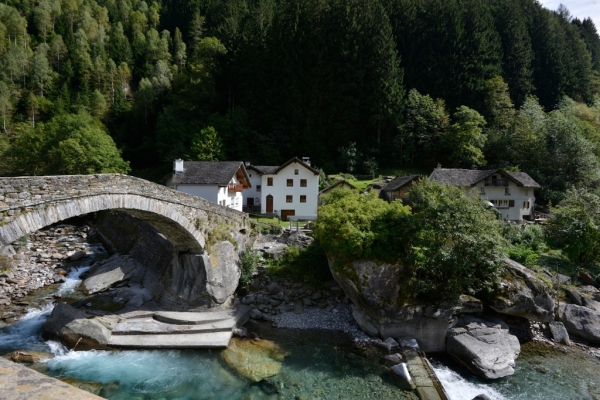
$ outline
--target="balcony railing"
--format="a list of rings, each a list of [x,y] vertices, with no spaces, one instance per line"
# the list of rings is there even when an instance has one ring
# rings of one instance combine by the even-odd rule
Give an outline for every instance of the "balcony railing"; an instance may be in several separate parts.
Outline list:
[[[503,187],[509,186],[509,180],[504,178],[495,179],[487,178],[485,180],[485,186],[505,186]]]
[[[243,184],[229,184],[228,187],[228,191],[231,192],[242,192],[243,188]]]

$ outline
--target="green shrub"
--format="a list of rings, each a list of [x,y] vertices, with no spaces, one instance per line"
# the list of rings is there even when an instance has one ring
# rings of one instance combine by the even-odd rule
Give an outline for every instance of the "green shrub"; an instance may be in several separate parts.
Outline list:
[[[286,277],[297,282],[308,282],[314,286],[321,287],[324,283],[332,278],[331,274],[329,270],[328,261],[324,250],[318,241],[314,241],[311,245],[305,248],[298,246],[289,246],[281,259],[275,262],[270,263],[270,272],[276,275]]]
[[[530,268],[533,268],[539,265],[539,261],[540,255],[532,249],[523,244],[516,244],[509,247],[508,250],[508,257]]]
[[[443,299],[453,299],[464,293],[472,294],[490,289],[498,282],[504,264],[506,240],[501,235],[502,225],[493,212],[487,210],[477,196],[466,193],[461,189],[426,180],[414,184],[410,196],[413,212],[399,201],[388,203],[380,199],[373,193],[364,195],[351,191],[335,191],[331,193],[328,203],[320,207],[314,232],[327,254],[333,257],[336,269],[358,259],[366,259],[403,265],[403,290],[415,297],[421,295],[434,300]]]
[[[253,276],[255,274],[260,261],[260,256],[258,250],[248,248],[241,254],[241,274],[239,282],[240,286],[244,287],[250,284]]]

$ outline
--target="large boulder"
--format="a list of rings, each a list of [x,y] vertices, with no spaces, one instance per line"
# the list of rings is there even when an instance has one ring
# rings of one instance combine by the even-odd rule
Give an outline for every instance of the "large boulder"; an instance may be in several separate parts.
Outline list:
[[[274,342],[267,340],[260,340],[232,338],[227,348],[222,352],[222,356],[225,361],[242,376],[254,382],[258,382],[266,378],[277,375],[280,372],[283,360],[288,354]]]
[[[421,348],[427,352],[441,352],[445,351],[446,332],[455,323],[455,315],[464,312],[480,312],[482,308],[481,302],[469,296],[464,296],[455,304],[432,305],[428,304],[405,304],[411,301],[403,291],[402,281],[404,281],[402,265],[397,265],[384,263],[380,264],[369,260],[357,260],[347,265],[336,265],[333,260],[329,260],[330,269],[334,278],[354,305],[353,314],[355,320],[363,330],[373,336],[388,337],[417,337]]]
[[[447,353],[473,373],[487,379],[495,379],[514,374],[515,360],[520,353],[520,345],[518,339],[508,332],[508,326],[501,319],[484,319],[472,316],[464,316],[459,319],[457,326],[448,331],[447,346]]]
[[[493,294],[483,298],[485,304],[497,312],[503,314],[517,316],[540,322],[548,322],[553,320],[556,306],[552,296],[551,289],[541,279],[537,278],[533,272],[522,265],[507,258],[504,272],[502,276],[502,280],[497,290]]]
[[[221,305],[231,298],[238,284],[241,273],[239,266],[239,256],[234,246],[228,241],[221,241],[210,247],[209,253],[199,254],[180,254],[174,258],[165,276],[161,277],[161,286],[156,296],[162,306],[170,310],[192,310]],[[148,273],[144,279],[144,286],[151,287],[157,283],[150,282],[152,275]]]
[[[59,341],[69,348],[75,348],[79,350],[100,349],[109,349],[107,345],[112,332],[96,319],[90,319],[88,314],[65,303],[58,303],[54,308],[50,316],[43,326],[43,334],[45,338]]]
[[[573,304],[569,304],[560,307],[560,313],[561,319],[569,334],[580,337],[595,345],[600,345],[600,312],[591,309],[586,307]]]
[[[115,254],[104,262],[96,264],[90,268],[88,276],[80,285],[86,294],[93,294],[107,289],[118,282],[129,279],[142,271],[144,267],[138,263],[132,258],[126,255]]]

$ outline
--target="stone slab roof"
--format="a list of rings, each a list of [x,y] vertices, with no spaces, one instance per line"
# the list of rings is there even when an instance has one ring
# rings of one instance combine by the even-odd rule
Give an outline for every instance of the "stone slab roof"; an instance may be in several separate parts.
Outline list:
[[[412,175],[408,176],[398,176],[396,177],[384,186],[381,190],[384,191],[395,191],[399,189],[403,186],[410,182],[419,177],[419,175]]]
[[[347,186],[352,189],[357,189],[355,186],[345,180],[341,180],[325,188],[319,192],[319,194],[323,194],[341,186]]]
[[[500,169],[483,170],[469,169],[457,169],[435,168],[429,178],[449,185],[461,187],[468,187],[473,186],[482,180],[494,174],[498,174],[510,179],[518,185],[524,187],[541,188],[541,186],[536,182],[525,172],[507,172]]]
[[[264,175],[267,174],[274,174],[275,172],[279,167],[280,166],[259,166],[251,165],[247,168],[254,170],[259,173]]]
[[[241,161],[184,161],[183,166],[183,173],[179,173],[173,174],[173,184],[188,184],[211,185],[226,186],[241,168],[248,183],[248,177],[244,165]]]

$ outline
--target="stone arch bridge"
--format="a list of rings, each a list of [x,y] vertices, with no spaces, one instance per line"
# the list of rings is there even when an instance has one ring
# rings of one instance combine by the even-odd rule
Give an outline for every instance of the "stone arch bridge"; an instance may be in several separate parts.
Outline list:
[[[105,210],[117,210],[131,215],[150,224],[166,237],[173,246],[181,253],[202,254],[208,236],[217,225],[226,224],[229,228],[243,234],[250,231],[250,223],[246,214],[210,202],[204,199],[168,188],[142,179],[120,174],[97,174],[93,175],[9,177],[0,177],[0,248],[28,234],[47,226],[69,218]]]

